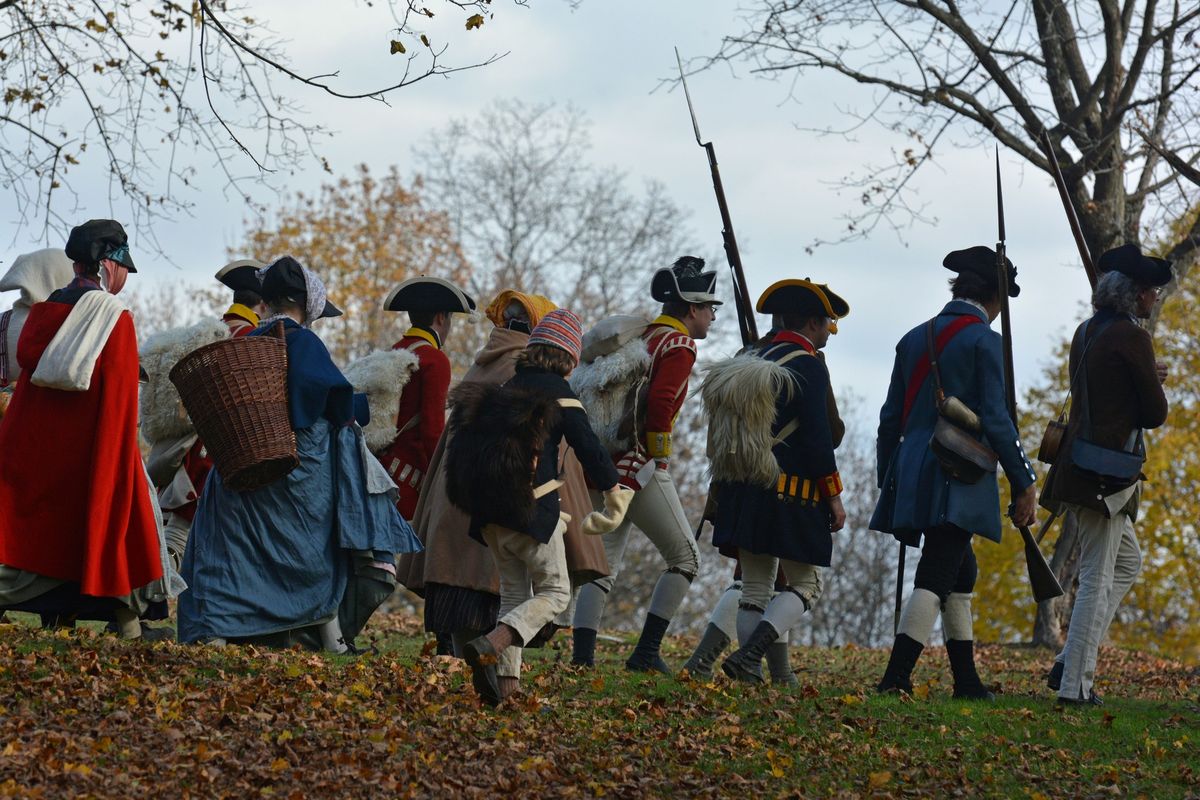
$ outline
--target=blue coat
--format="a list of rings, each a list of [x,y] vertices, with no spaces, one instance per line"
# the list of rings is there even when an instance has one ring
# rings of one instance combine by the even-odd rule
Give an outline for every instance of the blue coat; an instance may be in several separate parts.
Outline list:
[[[948,478],[928,446],[937,417],[933,399],[933,376],[929,375],[918,392],[903,430],[901,421],[908,380],[919,360],[927,353],[926,326],[924,322],[907,333],[898,343],[887,399],[881,411],[877,443],[877,469],[881,495],[870,524],[873,530],[890,533],[908,545],[918,546],[921,531],[947,523],[998,542],[1001,537],[998,480],[988,473],[971,485]],[[984,441],[996,452],[1016,494],[1035,482],[1034,473],[1006,409],[1001,336],[990,328],[985,312],[970,303],[952,299],[935,318],[935,336],[957,317],[972,313],[986,324],[969,324],[950,340],[938,360],[945,395],[957,397],[980,416]]]
[[[832,547],[829,505],[824,499],[802,499],[793,488],[791,494],[740,482],[723,482],[715,485],[717,496],[717,517],[714,523],[713,544],[731,557],[741,550],[824,567],[830,566]],[[790,360],[785,366],[795,377],[795,390],[789,400],[782,396],[776,401],[776,415],[772,430],[775,435],[792,420],[801,420],[799,427],[772,450],[791,487],[793,478],[814,486],[837,471],[826,400],[830,380],[826,365],[816,356],[800,356]],[[776,362],[802,347],[793,343],[775,343],[764,350],[765,358]]]

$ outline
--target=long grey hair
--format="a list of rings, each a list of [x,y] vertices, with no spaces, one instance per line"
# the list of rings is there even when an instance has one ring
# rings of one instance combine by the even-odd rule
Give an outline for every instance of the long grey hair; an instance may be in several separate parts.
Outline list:
[[[1135,281],[1124,274],[1116,271],[1110,271],[1100,275],[1092,297],[1092,304],[1095,310],[1105,309],[1132,315],[1136,314],[1137,295],[1141,287]]]

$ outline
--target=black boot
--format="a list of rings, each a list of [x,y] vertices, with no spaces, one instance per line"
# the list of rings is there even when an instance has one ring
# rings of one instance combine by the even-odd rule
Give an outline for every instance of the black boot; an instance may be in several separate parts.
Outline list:
[[[913,690],[911,679],[911,674],[919,657],[925,646],[905,634],[900,634],[896,636],[885,673],[876,690],[882,693],[899,691],[911,694]]]
[[[497,706],[502,699],[496,667],[499,654],[485,635],[469,641],[464,648],[465,659],[472,669],[472,685],[482,701],[491,706]]]
[[[722,664],[722,670],[729,677],[739,681],[753,683],[764,683],[761,667],[763,659],[768,649],[778,638],[780,634],[769,622],[760,621],[745,644],[727,658]]]
[[[692,655],[683,667],[690,677],[707,681],[712,679],[713,669],[716,660],[730,643],[730,638],[716,625],[709,623],[701,640]]]
[[[985,687],[977,673],[974,659],[973,640],[947,640],[946,647],[954,680],[953,699],[993,700],[995,695]]]
[[[643,630],[634,651],[626,662],[627,670],[639,672],[658,672],[668,675],[672,674],[670,668],[661,657],[660,650],[662,639],[671,621],[648,612]]]
[[[571,663],[576,666],[594,667],[595,663],[595,647],[597,635],[597,631],[592,629],[575,627],[573,631],[573,655]]]
[[[448,631],[444,631],[435,633],[436,639],[436,655],[441,656],[454,656],[454,650],[452,634]]]
[[[789,646],[787,642],[780,642],[776,641],[769,646],[766,652],[766,661],[772,684],[782,686],[791,687],[798,686],[798,681],[791,668],[789,654]]]
[[[1057,692],[1060,688],[1065,666],[1064,662],[1059,661],[1055,661],[1051,669],[1047,675],[1047,687]]]

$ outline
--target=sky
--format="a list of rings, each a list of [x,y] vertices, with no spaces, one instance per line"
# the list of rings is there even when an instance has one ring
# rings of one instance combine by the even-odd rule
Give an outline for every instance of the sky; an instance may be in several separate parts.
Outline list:
[[[830,76],[807,76],[802,82],[772,81],[751,75],[745,64],[702,71],[689,81],[703,136],[714,141],[752,295],[783,277],[808,277],[828,284],[848,301],[852,311],[826,349],[834,387],[860,395],[868,425],[884,399],[896,341],[904,332],[936,313],[949,297],[941,259],[951,250],[996,242],[992,146],[940,147],[936,164],[922,170],[913,183],[935,224],[913,226],[900,237],[882,227],[867,240],[818,248],[811,256],[804,249],[815,238],[835,239],[858,200],[854,192],[839,194],[834,181],[906,144],[897,134],[865,128],[851,141],[801,130],[846,122],[839,108],[868,105],[872,97],[857,86]],[[683,93],[656,87],[675,72],[673,45],[689,57],[713,53],[724,35],[739,30],[738,7],[751,0],[586,0],[573,10],[565,0],[532,0],[527,9],[496,0],[494,17],[479,31],[465,33],[457,16],[439,21],[452,36],[452,55],[461,62],[508,50],[507,56],[483,68],[425,81],[395,93],[388,103],[336,100],[299,87],[284,89],[307,110],[308,118],[337,132],[321,149],[338,175],[365,161],[377,175],[393,163],[409,173],[412,148],[455,117],[472,117],[496,98],[572,103],[590,117],[593,161],[626,171],[633,189],[646,177],[663,181],[674,201],[689,212],[689,226],[708,253],[721,253],[720,222],[703,151],[694,142]],[[1011,303],[1018,393],[1036,380],[1052,352],[1083,312],[1087,285],[1051,179],[1002,153],[1009,256],[1017,266],[1024,291]],[[254,13],[295,44],[290,52],[300,72],[339,71],[347,87],[375,85],[397,62],[387,54],[388,31],[365,4],[341,3],[333,20],[328,0],[258,0]],[[139,272],[130,283],[183,282],[192,285],[209,280],[243,230],[246,208],[202,175],[191,216],[155,225],[155,234],[170,249],[172,264],[163,262],[133,237]],[[102,175],[81,183],[80,220],[113,214]],[[0,246],[0,260],[47,244],[33,231],[10,226]],[[315,162],[280,183],[283,189],[311,192],[330,177]],[[719,322],[737,329],[732,309]],[[11,303],[12,293],[0,297],[0,309]]]

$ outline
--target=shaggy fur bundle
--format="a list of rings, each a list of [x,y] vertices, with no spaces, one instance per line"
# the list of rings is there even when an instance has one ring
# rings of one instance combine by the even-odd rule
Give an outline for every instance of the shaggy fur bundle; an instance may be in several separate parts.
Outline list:
[[[496,384],[460,383],[450,394],[451,412],[446,427],[446,492],[450,503],[477,517],[510,525],[527,526],[534,517],[533,474],[546,439],[558,421],[559,407],[554,399],[537,392]]]
[[[622,454],[633,447],[633,421],[645,411],[636,407],[643,385],[647,379],[651,360],[644,341],[635,337],[610,354],[597,357],[593,361],[580,364],[568,379],[571,387],[586,409],[590,424],[603,445],[613,454]]]
[[[346,367],[344,374],[357,391],[367,394],[370,422],[363,430],[368,448],[372,453],[377,453],[392,444],[398,435],[397,420],[400,397],[404,388],[418,368],[418,357],[408,350],[377,350],[353,362]]]
[[[709,475],[714,481],[743,482],[769,487],[774,485],[781,471],[772,449],[772,429],[776,414],[776,403],[781,395],[790,400],[796,388],[796,376],[785,367],[751,354],[742,354],[713,364],[706,369],[700,393],[709,420],[708,437]]]
[[[141,431],[144,438],[151,443],[185,436],[194,430],[174,384],[169,379],[169,372],[182,358],[200,347],[227,339],[228,327],[221,320],[205,320],[191,326],[171,329],[148,337],[142,344],[139,354],[140,364],[149,379],[141,386],[139,398]]]

